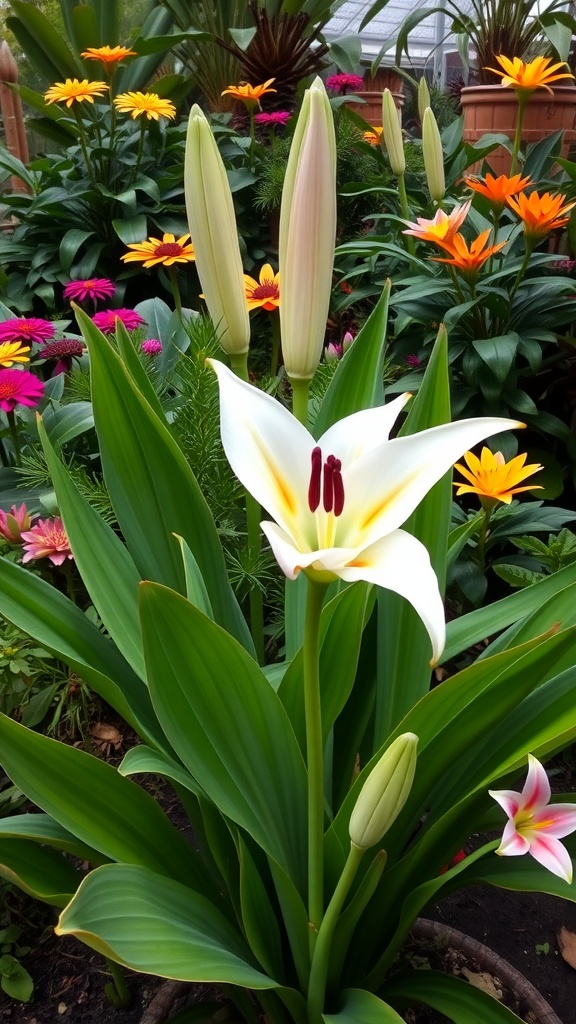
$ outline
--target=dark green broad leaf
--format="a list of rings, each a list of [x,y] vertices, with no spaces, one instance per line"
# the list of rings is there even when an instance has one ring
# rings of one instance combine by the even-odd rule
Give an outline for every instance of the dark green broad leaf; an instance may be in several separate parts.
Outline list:
[[[0,833],[0,877],[14,884],[35,898],[54,906],[64,907],[76,891],[82,879],[82,875],[69,861],[52,849],[40,846],[35,842],[18,839],[3,839]]]
[[[85,943],[105,956],[136,971],[186,981],[232,984],[253,989],[277,988],[278,984],[252,965],[250,955],[239,933],[206,897],[186,886],[142,866],[113,864],[97,869],[85,879],[74,898],[62,913],[56,930],[59,935],[76,935]]]
[[[497,380],[503,384],[514,362],[520,339],[519,334],[511,333],[491,338],[479,339],[473,339],[472,343],[475,350],[484,362],[494,374]]]
[[[430,970],[418,970],[403,973],[384,986],[383,995],[400,1009],[417,1004],[423,1004],[447,1015],[454,1024],[504,1024],[522,1024],[521,1018],[495,999],[480,989],[452,975]]]
[[[129,551],[143,578],[155,580],[185,593],[185,577],[180,548],[174,533],[184,538],[200,567],[216,619],[249,650],[253,650],[251,638],[227,576],[222,548],[210,509],[182,452],[165,422],[155,413],[106,339],[85,314],[78,310],[77,317],[90,351],[93,408],[106,484]]]
[[[338,1013],[321,1014],[325,1024],[403,1024],[404,1020],[390,1004],[370,992],[358,989],[350,989],[343,992],[342,1007]]]
[[[175,592],[154,584],[141,584],[141,621],[150,690],[156,713],[181,761],[221,812],[241,826],[286,870],[301,892],[305,891],[306,865],[306,774],[303,759],[283,705],[257,664],[232,637]]]
[[[18,839],[27,840],[71,854],[77,858],[88,861],[95,866],[108,860],[89,846],[78,841],[77,837],[63,827],[48,814],[40,813],[26,813],[0,818],[0,839]]]

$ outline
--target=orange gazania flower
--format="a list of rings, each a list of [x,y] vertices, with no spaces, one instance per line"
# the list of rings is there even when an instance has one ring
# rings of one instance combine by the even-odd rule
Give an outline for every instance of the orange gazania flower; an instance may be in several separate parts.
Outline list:
[[[195,253],[191,243],[186,244],[191,235],[186,234],[178,239],[172,233],[164,233],[162,240],[151,237],[141,242],[129,244],[128,248],[132,251],[123,255],[121,259],[125,262],[134,262],[138,261],[143,263],[144,268],[149,268],[161,264],[169,268],[176,263],[187,263],[195,260]]]
[[[510,197],[507,200],[508,205],[520,218],[524,223],[524,232],[527,238],[534,240],[542,238],[551,231],[565,225],[568,221],[570,212],[576,205],[576,201],[563,206],[566,197],[564,194],[554,195],[547,193],[540,195],[535,190],[529,196],[521,192],[516,198]]]
[[[117,96],[114,100],[114,104],[119,111],[130,113],[133,120],[144,115],[148,120],[153,119],[158,121],[161,116],[172,119],[176,116],[176,107],[170,100],[162,98],[153,92],[127,92]]]
[[[279,273],[275,274],[270,264],[264,264],[261,269],[258,282],[248,275],[244,274],[245,289],[247,306],[249,310],[260,308],[270,311],[277,309],[280,303],[279,280]]]
[[[490,232],[489,228],[473,240],[469,248],[465,238],[460,234],[455,235],[450,246],[451,258],[431,257],[435,261],[453,265],[465,276],[475,276],[482,265],[491,256],[503,248],[506,242],[502,242],[486,247]]]
[[[98,97],[108,90],[108,86],[105,82],[73,79],[67,79],[62,83],[56,83],[48,89],[44,95],[44,99],[47,104],[65,102],[68,108],[75,102],[87,101],[94,104],[94,97]]]
[[[23,345],[21,340],[7,340],[0,342],[0,367],[11,367],[13,364],[29,362],[30,345]]]
[[[474,176],[468,177],[464,179],[467,186],[487,198],[489,202],[498,207],[503,206],[508,198],[517,194],[532,183],[528,177],[522,178],[520,174],[509,177],[503,175],[496,177],[488,172],[483,180]]]
[[[99,47],[90,47],[80,54],[84,59],[99,60],[106,64],[112,64],[120,61],[129,56],[137,55],[136,51],[133,51],[126,47],[118,45],[113,47],[107,45]]]
[[[503,55],[499,55],[495,57],[503,70],[484,68],[500,76],[502,80],[501,84],[505,87],[511,86],[520,92],[531,92],[540,87],[546,88],[548,92],[552,93],[549,83],[566,78],[574,79],[573,75],[568,71],[558,74],[554,74],[559,68],[567,67],[566,62],[560,62],[549,67],[552,57],[538,57],[527,64],[517,57],[511,59]]]
[[[377,146],[380,144],[383,131],[383,127],[379,126],[371,126],[371,128],[363,133],[363,140],[367,143],[373,146]]]
[[[468,214],[471,204],[470,200],[459,206],[455,206],[449,215],[440,209],[432,220],[417,218],[416,223],[408,222],[409,228],[403,231],[404,234],[412,235],[424,241],[432,242],[451,252],[453,239]]]
[[[269,87],[276,78],[272,77],[262,84],[254,86],[248,83],[241,82],[237,85],[231,85],[222,91],[221,95],[230,95],[237,99],[242,101],[249,105],[254,104],[260,105],[259,102],[262,96],[267,93],[274,93],[278,91]]]
[[[525,452],[506,462],[501,452],[494,453],[484,446],[479,458],[468,450],[463,457],[467,465],[457,464],[454,466],[469,483],[454,482],[457,496],[466,493],[475,493],[480,497],[482,504],[490,506],[497,501],[510,504],[514,495],[526,491],[542,488],[538,485],[517,486],[527,478],[543,468],[540,464],[525,465],[527,457]]]

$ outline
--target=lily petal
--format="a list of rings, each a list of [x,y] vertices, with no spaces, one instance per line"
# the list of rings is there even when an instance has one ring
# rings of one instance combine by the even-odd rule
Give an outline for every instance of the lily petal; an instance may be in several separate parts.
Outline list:
[[[331,426],[319,439],[318,444],[326,455],[334,454],[340,459],[344,470],[353,461],[388,440],[390,432],[402,410],[411,397],[411,393],[404,393],[392,401],[382,406],[353,413]]]
[[[529,766],[527,778],[521,794],[522,800],[520,809],[523,811],[532,812],[538,811],[549,803],[551,792],[550,784],[545,770],[541,763],[532,754],[528,754],[528,761]]]
[[[522,803],[522,795],[514,791],[497,791],[489,790],[489,795],[499,803],[509,817],[513,819]]]
[[[541,830],[548,836],[555,838],[563,838],[576,830],[576,804],[552,804],[533,814],[532,825],[539,835]]]
[[[559,840],[548,835],[539,834],[530,844],[530,853],[538,863],[556,875],[562,878],[568,883],[572,883],[573,869],[572,860],[567,850]]]
[[[295,579],[300,571],[313,566],[317,571],[332,574],[335,579],[338,575],[343,578],[342,566],[357,556],[358,552],[352,549],[328,548],[304,552],[295,547],[290,536],[273,522],[264,521],[260,525],[269,542],[275,557],[282,570],[289,579]],[[360,574],[354,579],[367,579],[365,575]]]
[[[513,820],[509,820],[505,827],[500,845],[496,851],[499,856],[513,856],[522,855],[529,852],[531,848],[530,842],[526,836],[519,833]]]

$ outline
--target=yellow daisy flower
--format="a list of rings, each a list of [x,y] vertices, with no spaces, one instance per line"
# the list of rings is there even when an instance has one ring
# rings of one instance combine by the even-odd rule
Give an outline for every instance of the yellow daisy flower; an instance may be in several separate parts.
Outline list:
[[[136,51],[133,51],[126,47],[118,45],[113,47],[107,45],[99,47],[90,47],[81,53],[81,56],[86,59],[99,60],[104,63],[115,63],[120,61],[129,56],[137,55]]]
[[[59,82],[50,87],[44,95],[44,99],[47,104],[65,102],[67,107],[71,107],[72,103],[87,101],[94,104],[94,97],[99,97],[108,90],[108,86],[105,82],[84,80],[80,81],[76,79],[66,79],[64,83]]]
[[[484,446],[479,458],[469,451],[464,454],[466,466],[456,463],[455,467],[469,483],[454,482],[457,496],[466,493],[476,493],[485,507],[499,501],[507,504],[511,503],[513,495],[529,490],[542,489],[539,485],[518,486],[523,480],[544,468],[539,464],[525,465],[527,457],[525,452],[506,462],[501,452],[494,453]]]
[[[113,100],[114,104],[119,111],[129,113],[133,119],[144,116],[149,120],[154,118],[157,122],[161,116],[172,119],[176,116],[176,106],[169,100],[162,98],[153,92],[128,92],[119,95]]]
[[[237,99],[242,101],[249,105],[255,104],[260,105],[259,102],[262,96],[267,93],[274,93],[278,90],[269,87],[276,78],[272,77],[263,84],[254,86],[248,83],[241,82],[237,85],[231,85],[221,92],[221,96],[230,95]]]
[[[247,305],[249,310],[260,308],[270,311],[277,309],[280,303],[279,280],[279,273],[275,274],[270,264],[266,264],[261,267],[258,281],[244,273],[244,279]]]
[[[371,128],[363,133],[363,140],[367,143],[373,146],[377,146],[380,144],[383,131],[382,126],[372,126]]]
[[[30,346],[23,346],[19,340],[15,341],[5,341],[0,343],[0,367],[10,367],[14,364],[19,363],[24,363],[29,361]]]
[[[175,263],[187,263],[195,260],[195,253],[191,243],[186,244],[191,235],[186,234],[177,240],[174,234],[164,232],[162,240],[151,237],[141,242],[129,244],[128,248],[132,251],[123,255],[121,259],[125,262],[142,262],[145,269],[161,264],[169,268]]]
[[[559,62],[550,66],[552,58],[539,56],[527,64],[517,57],[511,59],[503,55],[497,55],[496,59],[503,70],[491,68],[486,68],[502,78],[501,86],[514,88],[519,92],[525,92],[529,93],[540,87],[544,88],[551,94],[553,93],[548,84],[566,78],[574,79],[574,77],[568,70],[557,73],[559,69],[569,67],[565,62]]]

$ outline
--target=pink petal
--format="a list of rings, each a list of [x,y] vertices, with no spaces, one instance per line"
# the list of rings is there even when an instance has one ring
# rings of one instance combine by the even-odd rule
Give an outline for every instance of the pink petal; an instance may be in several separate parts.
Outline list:
[[[549,802],[551,795],[551,790],[549,781],[545,770],[541,764],[533,755],[529,754],[528,757],[529,766],[527,778],[521,796],[521,809],[524,811],[537,811],[545,807]]]
[[[521,794],[514,791],[495,791],[489,790],[489,795],[498,802],[510,818],[514,818],[518,810],[521,803]]]
[[[540,825],[540,828],[534,830],[538,833],[557,838],[563,838],[576,830],[576,804],[552,804],[535,813],[531,823],[531,827]]]
[[[526,837],[517,832],[514,821],[511,820],[506,824],[500,845],[495,853],[501,856],[513,856],[522,855],[529,852],[531,848],[530,842]]]
[[[573,868],[571,859],[566,849],[559,840],[552,837],[540,834],[530,842],[530,853],[538,863],[554,874],[562,878],[570,884],[572,880]]]

